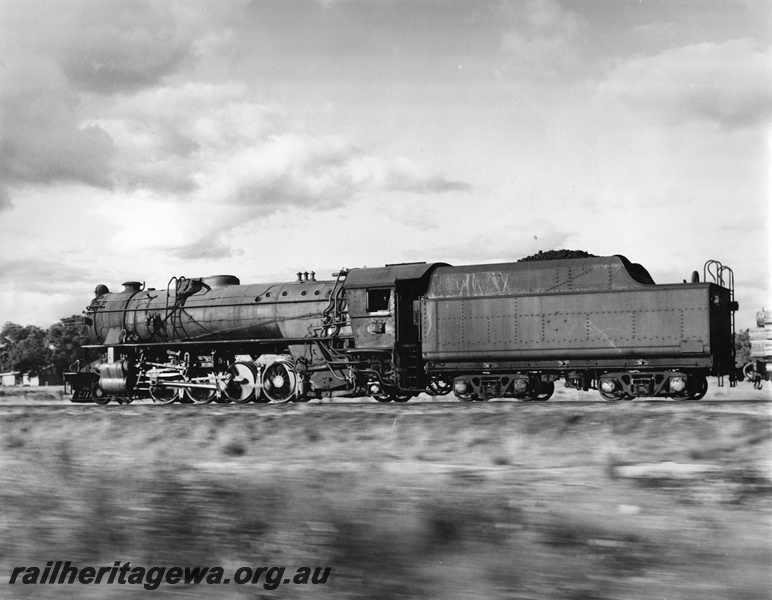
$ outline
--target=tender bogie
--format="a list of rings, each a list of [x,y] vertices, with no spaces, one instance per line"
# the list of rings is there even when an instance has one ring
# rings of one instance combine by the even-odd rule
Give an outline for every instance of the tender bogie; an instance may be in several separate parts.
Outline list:
[[[536,373],[507,373],[499,374],[484,373],[480,374],[469,374],[456,377],[453,384],[453,388],[457,397],[462,400],[476,399],[485,400],[496,398],[512,398],[526,400],[545,400],[552,396],[554,389],[554,383],[549,376]]]

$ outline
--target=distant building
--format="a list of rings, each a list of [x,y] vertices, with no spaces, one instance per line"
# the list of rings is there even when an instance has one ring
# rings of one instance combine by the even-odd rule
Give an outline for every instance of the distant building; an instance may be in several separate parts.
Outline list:
[[[61,378],[50,373],[44,372],[38,375],[32,375],[23,373],[19,371],[12,371],[0,373],[0,386],[37,386],[56,385],[61,383]]]
[[[760,359],[772,357],[772,310],[762,310],[757,313],[757,328],[750,330],[751,350],[751,356],[756,359]]]
[[[21,385],[22,378],[21,377],[21,373],[17,371],[10,372],[0,373],[0,384],[4,386],[8,386]]]
[[[767,309],[757,312],[757,328],[750,329],[751,354],[751,358],[754,364],[754,370],[760,373],[762,378],[769,379],[772,374],[770,371],[772,368],[772,310]]]

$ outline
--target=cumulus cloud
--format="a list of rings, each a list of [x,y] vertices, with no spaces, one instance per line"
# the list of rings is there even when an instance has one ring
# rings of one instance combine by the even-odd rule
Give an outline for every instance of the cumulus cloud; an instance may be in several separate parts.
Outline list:
[[[89,3],[71,7],[73,21],[77,24],[79,36],[68,38],[62,59],[62,69],[77,88],[103,94],[111,94],[138,90],[155,84],[176,71],[190,55],[193,42],[198,32],[194,29],[186,29],[184,21],[174,14],[172,4],[155,2],[148,0],[134,0],[130,2]]]
[[[513,26],[502,38],[502,49],[509,58],[509,68],[530,74],[553,75],[558,71],[562,71],[576,60],[580,34],[584,26],[582,20],[575,12],[568,10],[553,0],[530,0],[517,5],[510,16],[514,22]]]
[[[289,117],[277,108],[249,101],[242,86],[234,85],[214,86],[188,83],[177,87],[156,88],[142,92],[117,103],[112,115],[96,122],[115,142],[114,172],[116,184],[123,189],[154,193],[161,199],[186,203],[194,202],[245,207],[248,219],[291,207],[323,209],[337,208],[350,202],[360,193],[385,190],[423,194],[468,190],[468,184],[452,180],[404,157],[386,159],[369,155],[340,135],[312,135],[289,125]]]
[[[113,190],[122,195],[141,193],[169,202],[215,204],[248,207],[244,218],[254,218],[292,206],[331,210],[351,202],[358,193],[383,190],[424,194],[463,190],[469,188],[406,158],[386,159],[372,156],[338,135],[311,135],[280,109],[255,102],[244,85],[220,82],[208,84],[191,82],[195,58],[216,40],[227,39],[227,20],[235,18],[233,5],[226,19],[220,3],[160,3],[149,0],[134,0],[120,4],[73,0],[63,5],[46,1],[26,3],[8,1],[10,18],[0,25],[0,48],[7,63],[1,74],[0,96],[4,117],[0,172],[5,187],[0,190],[0,209],[11,206],[9,191],[16,185],[77,182]]]
[[[82,108],[82,100],[78,93],[78,82],[68,73],[67,62],[88,62],[78,50],[78,44],[88,45],[89,27],[82,28],[82,20],[93,20],[97,13],[111,9],[111,5],[77,2],[60,3],[40,2],[4,2],[4,17],[0,23],[0,51],[4,66],[0,74],[0,107],[2,111],[2,144],[0,148],[0,176],[6,186],[63,182],[80,182],[99,187],[111,188],[110,161],[113,149],[112,141],[103,129],[86,121]]]
[[[28,2],[0,0],[9,10],[0,24],[0,107],[3,116],[0,155],[0,210],[10,209],[27,187],[73,182],[111,191],[116,204],[106,208],[104,217],[113,222],[111,238],[119,244],[165,250],[179,259],[203,256],[218,258],[237,255],[239,250],[223,240],[242,225],[288,210],[336,210],[373,193],[429,195],[466,191],[470,187],[407,157],[378,157],[340,135],[313,134],[279,107],[261,103],[247,85],[229,82],[197,83],[195,64],[206,52],[219,52],[240,4],[208,2],[189,3],[136,0],[120,3],[73,0],[63,4],[47,0]],[[202,225],[207,228],[206,244],[200,245]],[[194,210],[205,216],[189,217]]]
[[[420,194],[469,189],[467,184],[449,181],[445,177],[431,173],[422,165],[404,158],[390,160],[369,156],[340,136],[312,136],[295,133],[285,133],[271,136],[258,145],[248,148],[213,167],[209,173],[208,187],[203,192],[220,198],[223,202],[252,206],[261,211],[270,212],[290,206],[313,208],[335,208],[345,205],[353,199],[357,193],[383,190],[409,192]]]
[[[15,185],[78,182],[105,188],[113,188],[112,158],[116,149],[112,137],[95,122],[110,106],[109,96],[132,93],[156,85],[194,59],[196,41],[218,13],[216,5],[197,4],[194,8],[144,0],[115,3],[69,0],[65,3],[46,0],[31,2],[0,0],[3,17],[0,21],[0,112],[2,116],[2,144],[0,148],[0,174],[3,184],[0,194],[0,209],[9,207],[7,195]]]
[[[92,273],[88,268],[75,266],[64,266],[58,260],[36,259],[1,259],[0,264],[0,271],[3,275],[4,286],[20,289],[28,292],[47,293],[55,294],[60,293],[71,293],[73,289],[83,291],[77,285],[92,282]]]
[[[101,94],[112,94],[130,92],[155,85],[193,59],[195,42],[217,17],[216,3],[199,3],[191,7],[173,2],[155,2],[151,0],[129,0],[121,2],[94,2],[90,0],[69,0],[63,3],[55,0],[36,0],[32,2],[4,0],[4,16],[1,28],[7,50],[18,60],[24,61],[26,57],[47,57],[53,61],[74,88]]]
[[[449,180],[444,176],[429,172],[424,165],[405,157],[398,157],[390,163],[370,157],[361,159],[361,166],[373,183],[384,189],[425,193],[438,193],[456,191],[467,191],[472,188],[467,182]]]
[[[50,60],[41,58],[22,62],[11,60],[3,70],[0,86],[0,104],[3,113],[2,140],[0,147],[0,175],[6,184],[21,183],[50,183],[58,181],[77,181],[100,187],[111,187],[108,175],[112,144],[110,137],[101,128],[81,122],[77,112],[78,98],[68,87],[60,72]]]
[[[706,121],[729,127],[743,127],[768,122],[772,116],[772,50],[758,50],[750,40],[734,40],[722,43],[702,43],[668,50],[654,56],[638,57],[621,63],[612,70],[599,88],[598,96],[601,101],[620,102],[644,112],[652,113],[671,122]]]

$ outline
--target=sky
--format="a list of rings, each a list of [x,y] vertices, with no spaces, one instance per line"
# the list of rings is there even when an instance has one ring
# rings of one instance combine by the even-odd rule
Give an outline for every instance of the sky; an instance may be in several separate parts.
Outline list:
[[[234,274],[244,283],[293,280],[297,271],[315,271],[321,279],[340,269],[415,261],[441,261],[457,265],[513,261],[539,251],[567,248],[602,255],[621,254],[647,267],[657,283],[680,283],[712,258],[733,269],[738,303],[737,327],[754,327],[756,310],[772,306],[770,274],[770,186],[772,142],[772,3],[768,0],[522,0],[212,0],[0,0],[0,321],[45,327],[86,308],[98,283],[117,291],[130,279],[163,289],[171,278]]]

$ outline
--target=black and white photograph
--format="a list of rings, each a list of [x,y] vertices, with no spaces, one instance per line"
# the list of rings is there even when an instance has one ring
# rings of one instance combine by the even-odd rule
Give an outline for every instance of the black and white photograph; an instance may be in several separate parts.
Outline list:
[[[747,0],[0,0],[0,599],[231,599],[772,600],[772,1]]]

